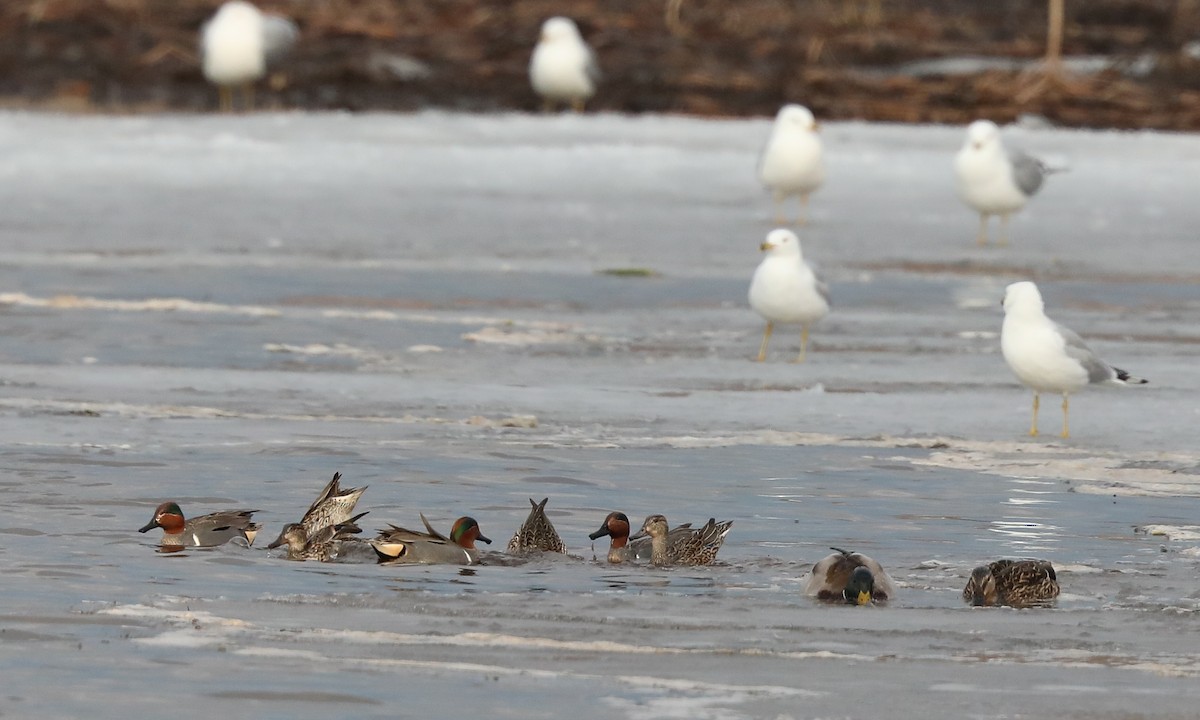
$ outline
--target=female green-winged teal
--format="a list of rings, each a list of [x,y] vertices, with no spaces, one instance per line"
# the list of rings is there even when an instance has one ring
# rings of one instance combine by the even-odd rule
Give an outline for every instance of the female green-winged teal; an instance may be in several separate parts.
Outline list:
[[[1018,608],[1045,606],[1051,605],[1060,593],[1055,570],[1048,560],[1011,560],[1003,559],[975,568],[963,591],[963,601],[975,606],[995,606],[1006,605]]]
[[[355,523],[368,512],[364,512],[337,524],[324,526],[311,535],[301,523],[290,523],[285,525],[278,538],[266,547],[272,549],[287,545],[287,560],[315,560],[327,562],[343,557],[346,545],[351,543],[365,547],[365,542],[355,536],[363,530]]]
[[[523,524],[516,532],[508,544],[507,552],[513,554],[523,554],[533,552],[545,552],[566,553],[565,545],[544,511],[549,498],[544,498],[539,504],[530,498],[532,508],[527,518]]]
[[[820,600],[865,605],[875,601],[885,601],[896,595],[894,582],[878,562],[867,556],[835,548],[830,548],[836,551],[813,566],[806,589],[806,593]]]
[[[252,522],[252,515],[258,510],[225,510],[186,520],[177,502],[169,501],[158,505],[151,521],[138,530],[143,534],[155,528],[161,528],[164,532],[160,546],[167,550],[178,550],[187,547],[214,547],[239,538],[246,541],[248,547],[252,544],[262,525]]]
[[[611,512],[605,519],[600,528],[588,536],[592,540],[608,535],[611,539],[607,560],[611,563],[619,563],[637,560],[650,560],[652,555],[652,539],[647,535],[629,543],[630,523],[627,516],[620,512]],[[666,539],[669,547],[683,542],[693,534],[691,523],[684,523],[670,530]]]
[[[479,562],[479,551],[474,544],[476,540],[490,544],[491,540],[483,535],[476,520],[465,516],[455,521],[448,538],[437,532],[422,514],[421,519],[428,532],[422,533],[391,525],[370,542],[380,563],[475,564]]]
[[[666,518],[660,514],[647,516],[639,533],[629,538],[632,542],[648,536],[651,541],[651,562],[656,566],[677,565],[707,565],[713,562],[731,527],[732,521],[717,522],[711,517],[704,526],[695,530],[688,529],[688,533],[672,537]]]
[[[367,487],[343,489],[339,486],[341,475],[336,471],[332,479],[327,483],[299,522],[285,525],[278,538],[270,544],[268,548],[278,547],[286,543],[289,547],[289,559],[304,559],[300,557],[291,557],[292,548],[303,548],[315,541],[322,535],[322,531],[327,528],[360,518],[361,514],[351,520],[351,514]],[[305,535],[302,541],[295,527],[299,526]]]

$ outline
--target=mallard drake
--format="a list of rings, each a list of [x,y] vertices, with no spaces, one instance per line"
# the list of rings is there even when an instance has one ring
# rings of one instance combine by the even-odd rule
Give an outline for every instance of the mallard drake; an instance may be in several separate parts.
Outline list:
[[[648,536],[651,541],[651,562],[657,566],[676,565],[707,565],[713,562],[731,527],[733,521],[724,521],[719,523],[712,517],[701,529],[689,530],[686,534],[672,535],[665,516],[658,514],[647,516],[639,533],[629,538],[632,542]]]
[[[178,504],[172,500],[158,505],[151,521],[138,530],[143,534],[154,528],[161,528],[164,532],[161,542],[162,549],[169,551],[181,550],[185,547],[212,547],[221,545],[235,539],[245,540],[248,547],[252,544],[262,525],[252,522],[252,515],[258,510],[225,510],[189,519],[185,518]]]
[[[974,569],[962,593],[964,601],[974,606],[997,606],[1006,605],[1019,608],[1051,605],[1058,596],[1060,591],[1054,568],[1048,560],[1014,560],[1002,559]]]
[[[428,532],[423,533],[392,525],[387,529],[379,531],[379,536],[370,542],[381,563],[476,564],[479,560],[479,551],[474,544],[476,540],[491,544],[491,540],[483,535],[476,520],[466,516],[458,518],[452,527],[449,538],[435,531],[422,513],[421,519]]]
[[[812,567],[805,593],[820,600],[865,605],[875,601],[885,601],[895,596],[895,584],[880,564],[868,556],[831,547],[835,552],[820,561]]]
[[[507,546],[507,553],[518,554],[538,551],[545,552],[566,553],[565,545],[544,511],[549,498],[545,498],[539,503],[529,498],[532,508],[526,520],[513,536]]]
[[[326,562],[340,558],[345,542],[356,542],[365,549],[365,542],[355,536],[363,530],[355,523],[368,512],[364,512],[335,525],[324,526],[310,535],[301,523],[290,523],[285,525],[278,538],[266,547],[272,549],[285,545],[288,549],[286,558],[290,560],[315,560]]]

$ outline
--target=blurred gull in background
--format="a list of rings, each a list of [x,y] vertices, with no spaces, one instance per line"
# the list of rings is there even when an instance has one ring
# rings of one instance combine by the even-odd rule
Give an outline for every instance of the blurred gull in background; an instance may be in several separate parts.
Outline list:
[[[594,54],[582,38],[576,25],[571,19],[563,17],[553,17],[543,22],[540,38],[532,56],[529,71],[532,87],[543,100],[544,110],[552,111],[558,103],[566,103],[577,112],[582,112],[586,101],[593,96],[601,76]]]
[[[748,295],[750,306],[767,321],[757,361],[765,361],[770,336],[776,323],[801,325],[801,347],[796,362],[805,361],[809,328],[828,313],[830,307],[828,289],[803,259],[799,240],[796,234],[786,229],[776,229],[769,233],[761,248],[767,254],[754,273]]]
[[[1003,245],[1008,242],[1008,221],[1011,214],[1021,209],[1040,188],[1045,175],[1051,172],[1040,160],[1020,152],[1007,154],[1001,142],[999,127],[989,120],[977,120],[968,126],[966,140],[956,156],[954,164],[957,191],[962,201],[980,214],[980,225],[977,240],[980,246],[986,245],[988,240],[987,223],[990,215],[1000,215],[1000,235],[997,243]]]
[[[817,134],[817,125],[814,117],[807,107],[795,104],[787,104],[778,111],[772,132],[759,163],[760,182],[772,192],[774,204],[776,224],[785,224],[780,205],[790,196],[798,196],[800,201],[800,212],[797,223],[804,224],[809,195],[821,186],[825,176],[821,141]]]
[[[284,17],[262,13],[252,4],[239,0],[224,3],[201,30],[202,69],[206,79],[218,86],[221,111],[233,111],[233,88],[242,88],[244,109],[252,109],[254,102],[253,84],[264,77],[268,68],[283,58],[295,43],[299,33],[294,23]]]

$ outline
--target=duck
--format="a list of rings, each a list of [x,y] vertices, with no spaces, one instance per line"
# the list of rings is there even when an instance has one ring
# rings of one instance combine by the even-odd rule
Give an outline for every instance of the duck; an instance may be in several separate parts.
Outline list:
[[[808,108],[798,104],[786,104],[777,113],[770,137],[759,161],[759,180],[772,193],[775,210],[775,224],[785,224],[781,210],[785,199],[793,195],[799,198],[801,210],[796,223],[802,225],[807,222],[806,213],[810,194],[818,189],[824,181],[825,171],[822,155],[822,145],[818,132],[818,125],[813,114]]]
[[[836,548],[830,548],[835,551],[812,567],[805,593],[820,600],[861,605],[886,601],[894,597],[896,591],[894,582],[878,562],[865,555]]]
[[[557,103],[566,103],[576,112],[582,112],[586,103],[594,94],[601,78],[601,74],[593,51],[583,39],[575,22],[568,17],[551,17],[542,24],[539,40],[532,55],[529,68],[530,81],[534,90],[543,100],[543,107],[546,112],[553,110]]]
[[[1018,560],[1003,559],[974,568],[962,594],[964,602],[974,606],[1008,606],[1019,608],[1046,606],[1053,604],[1060,591],[1055,570],[1049,561],[1032,559]]]
[[[350,518],[357,503],[367,488],[340,488],[341,472],[335,472],[332,478],[325,486],[303,516],[300,522],[285,525],[278,538],[270,544],[268,548],[278,547],[286,543],[291,549],[298,546],[302,548],[310,542],[317,540],[317,536],[327,528],[348,522],[352,523],[367,513]],[[301,542],[296,526],[305,534],[306,538]],[[285,533],[291,536],[285,539]]]
[[[545,498],[539,503],[530,498],[531,510],[526,520],[509,541],[506,551],[511,554],[522,554],[534,552],[543,552],[566,553],[566,548],[564,543],[546,514],[545,508],[549,498]]]
[[[492,540],[483,535],[476,520],[468,516],[458,518],[453,525],[448,538],[436,531],[422,513],[421,520],[428,532],[422,533],[389,524],[388,529],[380,530],[377,537],[370,541],[380,563],[399,564],[415,563],[428,564],[455,564],[472,565],[479,563],[480,551],[475,545],[476,540],[489,544]]]
[[[356,537],[363,530],[355,523],[368,513],[363,512],[340,523],[323,526],[314,533],[307,532],[302,523],[290,523],[285,525],[278,538],[266,547],[272,549],[286,545],[287,549],[286,559],[295,561],[312,560],[327,562],[338,559],[347,553],[343,551],[349,543],[364,545],[364,541]]]
[[[248,547],[252,545],[261,525],[253,522],[252,517],[258,510],[239,509],[222,511],[186,519],[177,502],[168,500],[157,507],[150,522],[138,530],[141,534],[160,527],[164,532],[161,542],[161,548],[170,551],[180,550],[186,547],[215,547],[236,539],[244,540]]]
[[[680,536],[678,540],[672,539],[666,517],[658,513],[646,517],[640,532],[628,539],[635,541],[648,536],[651,541],[651,563],[657,566],[680,565],[707,565],[713,562],[731,527],[732,521],[717,522],[714,518],[710,518],[704,526]]]
[[[650,560],[652,553],[652,540],[648,535],[629,543],[630,523],[628,518],[624,513],[615,511],[609,513],[598,530],[588,535],[592,541],[607,535],[611,538],[607,561],[615,564],[637,560]],[[670,530],[668,534],[668,545],[675,545],[692,536],[691,523],[684,523]]]

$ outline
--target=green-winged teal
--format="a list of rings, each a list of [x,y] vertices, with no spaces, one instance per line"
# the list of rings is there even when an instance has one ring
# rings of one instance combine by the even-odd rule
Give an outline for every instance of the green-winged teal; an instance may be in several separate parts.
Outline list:
[[[343,555],[343,549],[348,542],[365,546],[365,542],[355,536],[363,530],[355,523],[368,512],[363,512],[335,525],[324,526],[311,535],[301,523],[290,523],[285,525],[278,538],[266,547],[272,549],[287,545],[287,560],[315,560],[327,562],[337,559]]]
[[[806,589],[806,593],[820,600],[865,605],[875,601],[885,601],[895,596],[895,584],[880,564],[868,556],[831,547],[835,552],[818,562],[812,569]]]
[[[1049,561],[1041,560],[1013,560],[1003,559],[975,568],[963,591],[963,601],[975,606],[996,606],[1005,605],[1020,608],[1052,605],[1060,591],[1055,570]]]
[[[161,542],[161,547],[168,550],[176,550],[188,547],[209,547],[218,546],[239,538],[251,545],[262,525],[252,522],[252,515],[258,510],[228,510],[186,519],[177,503],[172,500],[158,505],[151,521],[138,530],[143,534],[155,528],[161,528],[164,532]]]
[[[286,543],[289,547],[289,559],[305,559],[292,556],[292,549],[305,547],[319,539],[329,540],[322,532],[328,528],[360,518],[361,514],[351,519],[355,506],[367,487],[343,489],[339,486],[341,475],[336,471],[331,480],[327,483],[299,522],[285,525],[278,538],[267,547],[272,548],[278,547]],[[306,536],[302,541],[296,529],[297,525]]]
[[[380,563],[475,564],[479,562],[479,551],[474,544],[476,540],[490,544],[491,540],[483,535],[476,520],[465,516],[458,519],[452,527],[449,538],[437,532],[422,514],[421,519],[428,532],[423,533],[392,525],[387,529],[379,531],[379,536],[370,541]]]
[[[588,535],[590,539],[595,540],[606,535],[611,537],[610,547],[607,557],[608,562],[615,563],[637,560],[650,560],[652,556],[652,539],[647,535],[629,543],[630,523],[627,516],[620,512],[611,512],[605,519],[600,529]],[[692,535],[691,523],[685,523],[669,530],[667,542],[669,546],[681,543]]]
[[[545,552],[566,553],[565,545],[544,511],[549,498],[544,499],[539,503],[530,498],[532,508],[525,522],[516,532],[508,544],[507,553],[520,554],[538,551]]]
[[[651,562],[657,566],[676,565],[707,565],[713,562],[731,527],[732,521],[718,522],[712,517],[703,527],[673,536],[665,517],[659,513],[646,517],[640,532],[628,539],[635,541],[648,536],[651,541]]]

